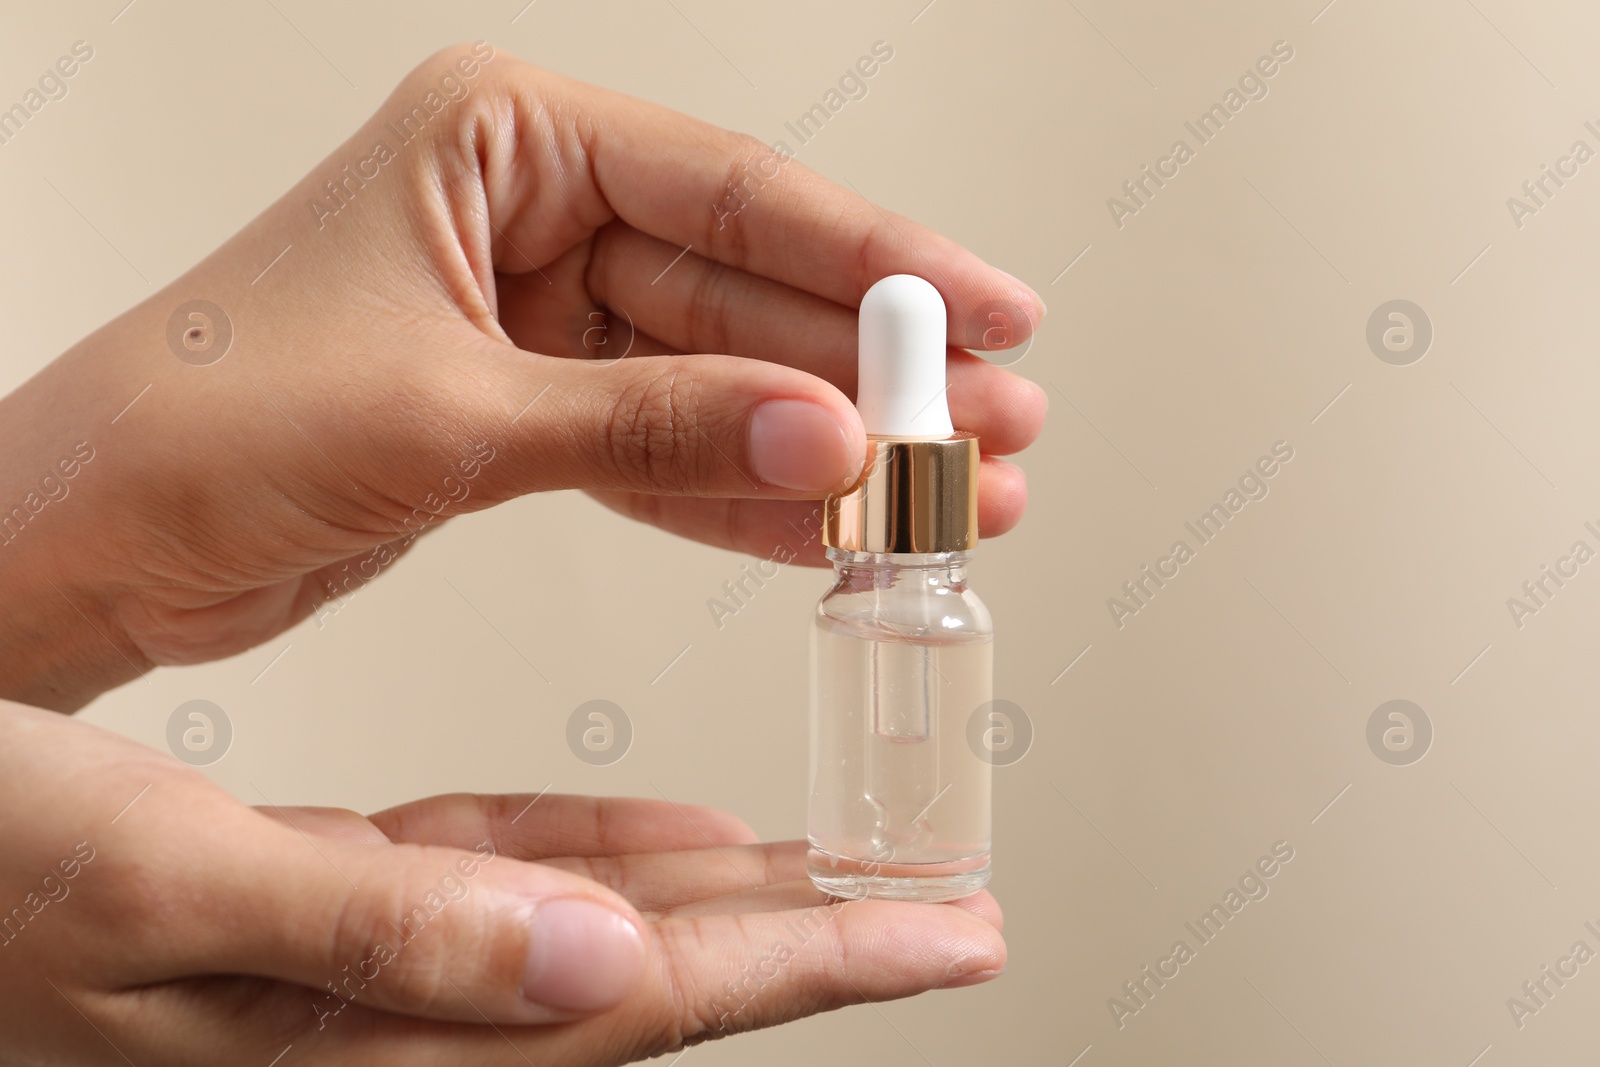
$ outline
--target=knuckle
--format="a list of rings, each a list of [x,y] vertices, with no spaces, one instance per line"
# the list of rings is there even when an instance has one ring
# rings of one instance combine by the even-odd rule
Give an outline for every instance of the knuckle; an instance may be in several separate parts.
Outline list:
[[[656,1033],[657,1045],[669,1050],[713,1040],[733,1032],[724,1021],[719,1019],[714,999],[702,990],[688,962],[693,956],[694,950],[688,946],[669,946],[663,961],[663,982],[666,994],[662,1005],[663,1013]],[[697,942],[702,940],[699,920],[693,920],[683,936]]]
[[[748,234],[745,211],[761,194],[764,188],[776,175],[776,167],[765,162],[775,156],[775,150],[751,135],[734,132],[727,153],[728,159],[722,184],[712,205],[711,246],[718,260],[742,269],[748,265]]]
[[[316,993],[305,988],[271,979],[249,976],[213,977],[207,980],[207,1001],[210,1012],[219,1028],[253,1045],[278,1047],[316,1036],[319,1018],[316,1008]]]
[[[411,155],[402,147],[418,139],[437,150],[474,151],[475,130],[493,115],[497,101],[504,101],[519,61],[496,52],[493,46],[483,41],[456,45],[439,50],[412,68],[397,85],[375,118],[385,121],[382,138],[391,152],[378,162],[385,164],[397,154]]]
[[[617,853],[617,836],[620,829],[615,818],[616,805],[601,798],[591,798],[592,827],[591,838],[602,855],[612,855]]]
[[[700,448],[699,414],[705,390],[700,374],[681,359],[674,359],[671,366],[628,383],[615,397],[606,426],[606,451],[615,475],[623,487],[650,492],[676,494],[689,493],[704,482],[707,449]]]
[[[457,914],[446,921],[440,915],[442,898],[434,885],[421,885],[409,877],[377,889],[352,894],[338,912],[332,936],[329,989],[342,1000],[356,1003],[373,998],[367,986],[378,985],[388,1000],[425,1012],[447,1002],[447,964],[449,959],[482,959],[477,932]],[[449,930],[430,937],[419,937],[429,926],[449,923]]]
[[[700,263],[686,303],[688,346],[697,351],[720,353],[728,352],[730,347],[729,304],[748,294],[735,291],[738,276],[715,261],[706,260]]]
[[[772,957],[754,949],[755,942],[742,916],[736,916],[737,942],[751,947],[753,954],[721,975],[722,981],[696,971],[693,961],[704,957],[707,937],[698,919],[678,926],[666,946],[663,961],[661,1012],[654,1035],[656,1047],[664,1051],[690,1046],[759,1028],[792,1016],[796,1007],[801,1015],[811,1013],[804,999],[781,982],[781,968],[773,966]]]
[[[497,59],[506,62],[487,41],[449,45],[429,55],[409,71],[401,83],[402,100],[421,99],[431,92],[452,102],[470,92],[473,85],[481,80]]]
[[[192,902],[173,892],[170,878],[166,872],[142,863],[120,862],[114,858],[103,865],[116,885],[115,899],[101,901],[102,913],[99,917],[108,922],[115,922],[131,930],[147,932],[152,939],[169,936],[185,924]]]

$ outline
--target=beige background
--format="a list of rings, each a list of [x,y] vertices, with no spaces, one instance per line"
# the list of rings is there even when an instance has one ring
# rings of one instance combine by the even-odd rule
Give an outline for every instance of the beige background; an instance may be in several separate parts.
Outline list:
[[[1588,966],[1519,1031],[1505,1001],[1600,922],[1596,697],[1600,564],[1587,567],[1519,631],[1505,601],[1600,519],[1593,305],[1600,163],[1589,164],[1518,230],[1505,202],[1600,120],[1595,14],[1580,3],[1462,0],[1126,4],[852,0],[757,6],[714,0],[620,3],[321,4],[96,0],[94,4],[8,6],[0,39],[0,98],[9,103],[78,38],[97,56],[0,156],[0,306],[7,336],[0,386],[11,388],[68,344],[186,268],[270,202],[359,124],[412,64],[443,43],[487,37],[499,49],[774,140],[880,38],[895,57],[799,156],[807,164],[953,236],[1040,289],[1052,310],[1018,370],[1047,385],[1054,406],[1042,441],[1023,457],[1034,499],[1025,527],[983,550],[972,572],[998,623],[998,692],[1031,715],[1038,739],[1025,761],[997,772],[997,894],[1007,910],[1010,972],[987,987],[850,1010],[686,1053],[683,1063],[1374,1064],[1546,1064],[1594,1054],[1600,964]],[[719,632],[704,604],[745,561],[627,524],[575,494],[527,500],[446,528],[337,615],[223,664],[158,673],[99,700],[83,716],[159,747],[173,708],[200,696],[224,706],[238,734],[213,776],[244,799],[376,807],[432,792],[542,789],[656,796],[731,808],[774,839],[803,834],[805,628],[824,576],[788,569]],[[1296,450],[1270,487],[1120,631],[1105,603],[1279,439]],[[1279,839],[1296,850],[1270,887],[1119,1032],[1107,1002]],[[1120,230],[1105,202],[1280,39],[1295,55],[1231,124]],[[638,731],[632,752],[612,767],[585,767],[562,740],[571,709],[599,696],[624,706]],[[1421,304],[1437,334],[1420,363],[1386,365],[1365,344],[1368,314],[1393,297]],[[1367,748],[1368,715],[1394,697],[1420,704],[1436,732],[1426,759],[1391,767]]]

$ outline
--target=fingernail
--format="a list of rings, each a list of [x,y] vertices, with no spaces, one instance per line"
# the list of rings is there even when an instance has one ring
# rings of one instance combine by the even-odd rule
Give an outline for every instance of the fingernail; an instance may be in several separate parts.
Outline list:
[[[563,898],[543,902],[535,910],[530,950],[524,973],[522,991],[526,1000],[558,1010],[585,1012],[605,1009],[618,1003],[634,989],[642,974],[645,952],[643,940],[634,924],[614,910],[583,899]]]
[[[756,477],[769,485],[821,495],[836,488],[853,473],[861,462],[838,420],[820,405],[801,399],[778,399],[765,402],[756,409],[751,421],[749,441],[749,457]]]
[[[952,979],[937,988],[944,989],[958,988],[980,984],[993,980],[1004,973],[1003,969],[988,969],[969,973]]]

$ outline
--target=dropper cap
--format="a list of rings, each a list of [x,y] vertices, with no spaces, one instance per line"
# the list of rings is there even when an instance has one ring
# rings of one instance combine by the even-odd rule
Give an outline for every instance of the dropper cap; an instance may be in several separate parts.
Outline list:
[[[858,331],[858,409],[868,435],[922,439],[950,437],[954,432],[946,399],[946,306],[933,284],[913,275],[891,275],[880,280],[869,289],[861,303]]]
[[[970,550],[977,542],[977,475],[980,449],[975,434],[954,431],[946,402],[947,309],[935,287],[920,277],[901,274],[880,279],[862,298],[858,331],[858,408],[868,435],[866,462],[861,478],[847,492],[826,499],[823,537],[825,545],[850,551],[923,554]]]

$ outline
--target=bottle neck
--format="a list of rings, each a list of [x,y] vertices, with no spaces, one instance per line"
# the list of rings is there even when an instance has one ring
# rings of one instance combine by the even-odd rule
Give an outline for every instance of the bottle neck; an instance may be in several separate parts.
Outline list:
[[[972,556],[971,551],[959,551],[932,553],[898,553],[858,551],[829,547],[826,554],[839,576],[873,583],[887,574],[908,571],[925,572],[929,580],[953,584],[963,584],[966,578],[966,567]]]

